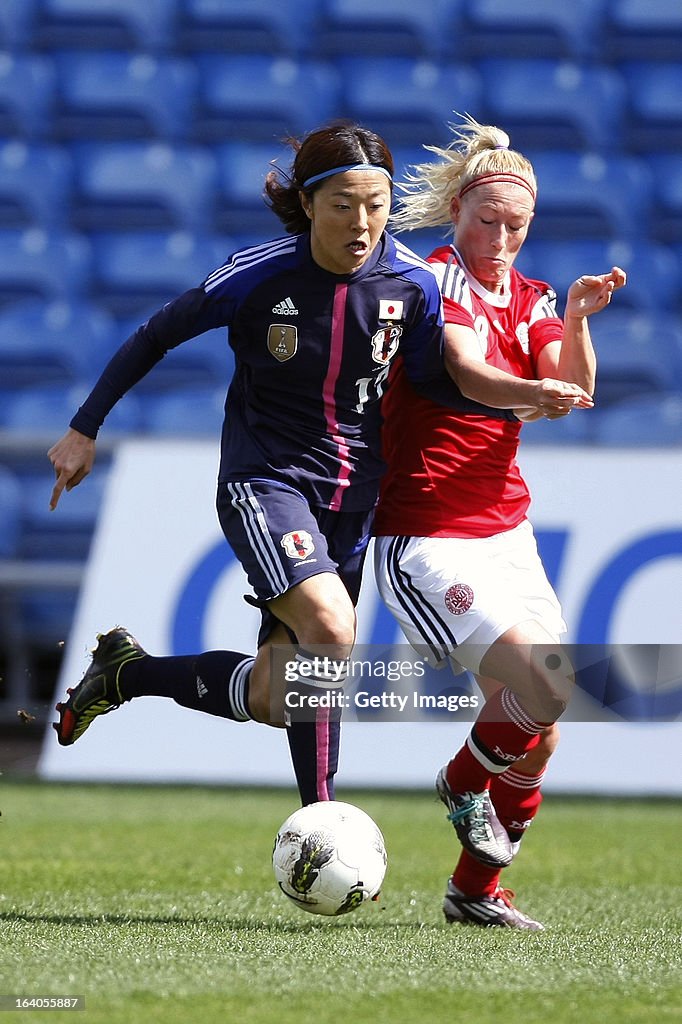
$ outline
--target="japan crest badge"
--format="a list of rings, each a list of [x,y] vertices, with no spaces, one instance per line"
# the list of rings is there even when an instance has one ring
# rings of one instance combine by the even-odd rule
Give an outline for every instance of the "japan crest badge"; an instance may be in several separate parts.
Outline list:
[[[389,326],[381,328],[373,335],[371,340],[372,348],[372,357],[375,362],[379,364],[384,365],[388,363],[397,350],[402,333],[402,327],[397,325],[389,325]]]
[[[316,549],[311,534],[304,530],[290,532],[282,536],[280,543],[289,557],[295,559],[305,559]]]

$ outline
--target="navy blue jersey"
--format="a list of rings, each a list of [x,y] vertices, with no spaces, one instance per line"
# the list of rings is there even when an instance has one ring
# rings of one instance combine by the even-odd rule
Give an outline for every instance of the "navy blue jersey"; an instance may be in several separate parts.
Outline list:
[[[114,403],[170,349],[215,327],[227,326],[236,366],[226,399],[226,413],[221,442],[220,482],[269,477],[298,488],[313,505],[333,509],[369,509],[374,505],[383,464],[380,451],[380,400],[392,362],[400,353],[410,380],[417,384],[442,374],[442,318],[439,286],[431,267],[387,233],[365,264],[352,275],[335,275],[321,268],[311,258],[309,234],[290,236],[238,251],[198,287],[190,290],[165,306],[136,331],[113,358],[70,426],[93,438]]]

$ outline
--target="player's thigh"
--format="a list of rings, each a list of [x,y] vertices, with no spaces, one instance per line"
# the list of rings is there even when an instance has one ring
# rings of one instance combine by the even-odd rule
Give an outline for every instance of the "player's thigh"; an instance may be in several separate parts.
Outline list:
[[[525,616],[514,600],[514,595],[500,586],[499,570],[491,556],[491,545],[477,539],[410,537],[378,537],[375,542],[375,575],[382,598],[401,626],[408,640],[430,664],[438,666],[453,658],[470,671],[478,672],[481,656],[485,649],[512,624]],[[468,653],[465,660],[459,660],[460,651]],[[468,641],[475,635],[475,646]]]
[[[570,698],[574,682],[573,668],[567,650],[559,643],[559,638],[548,632],[542,623],[534,620],[528,620],[512,627],[494,641],[485,651],[480,664],[480,675],[492,683],[496,682],[511,689],[519,699],[523,707],[536,721],[552,723],[564,712]]]
[[[326,571],[307,578],[267,604],[269,611],[294,633],[300,645],[319,653],[335,658],[348,657],[355,637],[355,610],[347,589],[337,572]]]
[[[254,591],[259,605],[277,598],[309,577],[326,572],[335,573],[338,565],[329,553],[326,539],[319,527],[314,512],[302,494],[291,487],[267,480],[223,482],[218,487],[217,508],[220,524],[227,540],[241,564]]]

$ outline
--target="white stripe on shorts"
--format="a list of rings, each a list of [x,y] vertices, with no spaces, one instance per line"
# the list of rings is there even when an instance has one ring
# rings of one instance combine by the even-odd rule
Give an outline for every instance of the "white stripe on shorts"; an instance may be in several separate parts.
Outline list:
[[[391,539],[388,548],[386,562],[386,570],[394,598],[404,610],[405,615],[430,651],[436,664],[445,660],[457,645],[456,638],[444,619],[413,584],[410,576],[400,567],[400,559],[411,538],[397,536]]]
[[[226,486],[231,496],[233,505],[239,512],[252,550],[273,591],[273,596],[277,596],[288,591],[290,584],[281,565],[278,551],[271,537],[263,510],[249,483],[235,482],[228,482]]]

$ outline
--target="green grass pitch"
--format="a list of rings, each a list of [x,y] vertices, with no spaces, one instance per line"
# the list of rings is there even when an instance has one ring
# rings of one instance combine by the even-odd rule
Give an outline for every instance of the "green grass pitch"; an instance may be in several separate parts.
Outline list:
[[[276,829],[297,804],[293,791],[235,790],[216,788],[85,786],[10,781],[0,784],[2,871],[0,879],[0,995],[84,995],[85,1012],[15,1010],[7,1015],[7,1023],[68,1018],[79,1024],[321,1024],[541,1024],[672,1024],[682,1019],[682,915],[678,874],[682,834],[679,802],[548,797],[517,862],[504,874],[521,907],[545,922],[548,931],[538,934],[445,925],[439,903],[458,845],[433,793],[344,792],[338,795],[370,812],[384,832],[390,861],[381,900],[341,919],[318,919],[291,906],[276,889],[269,860]]]

